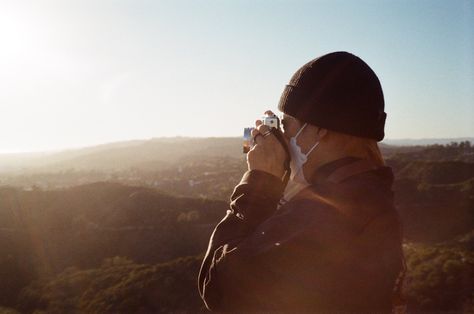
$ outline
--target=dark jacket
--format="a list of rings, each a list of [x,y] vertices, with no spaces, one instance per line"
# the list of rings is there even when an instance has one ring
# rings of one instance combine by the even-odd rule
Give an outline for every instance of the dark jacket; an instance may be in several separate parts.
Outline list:
[[[392,305],[392,293],[398,274],[402,270],[403,258],[399,217],[393,205],[393,194],[391,190],[393,176],[390,167],[381,167],[376,169],[357,166],[360,160],[353,158],[344,158],[325,165],[319,168],[315,177],[311,179],[311,185],[300,192],[288,202],[277,209],[284,187],[280,179],[262,171],[247,171],[231,197],[230,209],[214,230],[199,275],[199,291],[208,308],[215,311],[248,312],[256,311],[265,312],[390,312]]]

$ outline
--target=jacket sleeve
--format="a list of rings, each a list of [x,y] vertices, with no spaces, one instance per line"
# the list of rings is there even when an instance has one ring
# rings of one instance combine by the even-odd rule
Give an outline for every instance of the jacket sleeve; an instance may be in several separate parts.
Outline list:
[[[273,214],[283,193],[284,185],[280,179],[263,171],[252,170],[245,173],[241,181],[236,187],[231,197],[230,208],[227,212],[225,217],[221,220],[212,233],[207,252],[202,264],[198,281],[200,294],[208,309],[219,311],[238,311],[240,305],[255,306],[259,304],[258,286],[264,287],[272,276],[266,273],[264,269],[259,269],[255,256],[259,253],[248,249],[248,243],[254,235],[255,229]],[[240,244],[247,242],[246,249]],[[251,287],[253,293],[246,293]]]

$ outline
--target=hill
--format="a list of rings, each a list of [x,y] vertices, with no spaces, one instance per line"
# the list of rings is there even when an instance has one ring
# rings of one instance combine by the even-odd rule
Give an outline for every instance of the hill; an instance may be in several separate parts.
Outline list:
[[[474,137],[459,137],[455,138],[432,138],[410,139],[409,138],[403,139],[384,139],[383,143],[394,146],[417,146],[440,145],[446,145],[455,142],[463,142],[468,141],[474,144]]]
[[[147,140],[136,140],[111,143],[78,149],[54,152],[15,154],[0,154],[0,173],[27,174],[60,172],[69,171],[85,171],[114,172],[132,169],[149,170],[159,170],[166,169],[179,163],[183,158],[226,157],[230,158],[243,159],[242,148],[242,141],[241,137],[217,138],[197,138],[177,137],[175,138],[155,138]],[[389,157],[399,153],[408,153],[421,151],[427,148],[418,142],[412,142],[407,146],[392,145],[393,141],[387,140],[379,144],[384,156]]]
[[[118,183],[99,182],[60,190],[43,191],[39,190],[26,191],[10,188],[0,188],[0,299],[0,305],[18,309],[24,314],[40,310],[50,313],[78,313],[89,312],[112,313],[168,313],[172,312],[195,313],[204,310],[197,294],[196,278],[201,259],[212,229],[228,208],[228,202],[176,197],[151,188],[126,186]],[[439,309],[460,312],[472,307],[468,297],[473,286],[470,274],[474,271],[473,236],[474,225],[469,216],[459,215],[459,211],[467,208],[452,204],[434,214],[428,201],[441,195],[438,190],[433,192],[428,189],[423,197],[415,196],[418,211],[413,211],[412,202],[401,199],[402,213],[403,223],[409,226],[409,240],[417,239],[417,243],[407,242],[404,247],[409,268],[407,290],[411,309],[423,312]],[[443,242],[434,243],[433,237],[438,237],[443,234]],[[444,224],[453,229],[446,234]],[[451,194],[448,199],[460,199]],[[472,184],[467,191],[472,194]]]
[[[89,147],[56,152],[20,154],[0,154],[0,172],[9,173],[33,173],[56,172],[69,170],[82,171],[118,171],[133,168],[138,168],[143,170],[154,169],[164,169],[187,156],[209,157],[218,156],[242,157],[242,140],[238,138],[193,138],[178,137],[174,138],[159,138],[147,140],[138,140],[112,143]]]
[[[21,288],[32,280],[55,276],[66,268],[74,266],[80,269],[87,269],[100,266],[105,258],[116,256],[125,256],[139,263],[157,263],[169,261],[180,257],[201,254],[205,249],[212,229],[228,207],[227,202],[175,197],[147,188],[132,187],[111,183],[96,183],[63,190],[47,191],[25,191],[9,188],[0,188],[0,280],[3,284],[0,288],[0,305],[11,305]]]
[[[108,168],[116,170],[66,170],[3,175],[1,180],[14,186],[0,186],[0,310],[12,313],[42,311],[53,313],[181,312],[194,313],[203,309],[196,291],[197,268],[213,227],[223,216],[228,206],[227,199],[246,168],[244,156],[236,152],[236,156],[222,155],[220,149],[232,142],[210,140],[203,152],[194,141],[195,148],[184,139],[180,144],[171,141],[176,159],[163,168],[153,166],[141,168]],[[411,309],[423,312],[439,309],[446,311],[469,312],[474,306],[469,300],[474,283],[470,278],[474,270],[473,244],[474,216],[474,173],[472,155],[473,148],[470,142],[422,147],[397,148],[381,146],[395,172],[395,201],[401,216],[405,235],[405,252],[409,268],[407,288]],[[127,151],[130,147],[126,145],[121,147],[109,147],[100,152],[91,152],[104,157],[115,149]],[[178,149],[182,143],[187,143],[191,146]],[[186,156],[188,149],[194,153]]]
[[[85,270],[81,270],[74,267],[68,268],[54,278],[35,281],[23,290],[20,296],[18,308],[24,313],[30,313],[41,310],[50,313],[194,313],[207,312],[199,296],[196,286],[196,277],[203,256],[178,259],[170,262],[152,265],[146,264],[138,264],[129,259],[121,257],[106,258],[100,266]]]

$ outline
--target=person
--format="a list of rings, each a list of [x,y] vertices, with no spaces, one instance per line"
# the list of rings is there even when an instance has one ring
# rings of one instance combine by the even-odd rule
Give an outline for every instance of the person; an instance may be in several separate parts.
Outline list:
[[[278,107],[283,113],[283,132],[291,158],[290,163],[291,175],[287,186],[284,179],[286,151],[275,135],[258,120],[252,134],[256,143],[247,155],[248,170],[233,191],[229,209],[212,234],[201,268],[198,280],[199,292],[209,310],[225,312],[287,312],[388,313],[392,311],[395,298],[400,298],[404,268],[401,223],[394,205],[391,187],[393,180],[392,170],[385,165],[377,143],[384,138],[385,113],[383,92],[377,76],[363,60],[349,52],[334,52],[319,57],[302,66],[293,76],[283,92]]]

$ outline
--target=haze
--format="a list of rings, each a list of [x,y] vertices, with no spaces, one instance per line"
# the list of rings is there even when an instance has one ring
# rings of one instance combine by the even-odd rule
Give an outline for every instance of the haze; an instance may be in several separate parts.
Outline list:
[[[441,138],[474,136],[474,130],[474,6],[472,1],[330,1],[60,1],[0,1],[0,152],[42,151],[85,146],[116,141],[167,136],[240,136],[243,127],[248,126],[268,108],[275,110],[282,90],[295,70],[304,63],[327,52],[345,50],[360,56],[376,71],[384,89],[388,118],[386,130],[387,138]]]

